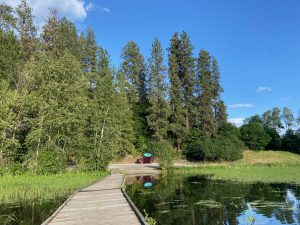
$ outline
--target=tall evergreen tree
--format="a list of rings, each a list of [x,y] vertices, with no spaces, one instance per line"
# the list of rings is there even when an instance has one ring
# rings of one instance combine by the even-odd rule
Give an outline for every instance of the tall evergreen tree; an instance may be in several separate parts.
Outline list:
[[[80,59],[80,52],[78,40],[77,30],[74,24],[66,18],[64,16],[63,18],[59,20],[58,29],[58,39],[59,37],[58,44],[59,45],[58,47],[60,50],[62,55],[62,53],[66,50],[73,54],[77,59]]]
[[[26,61],[31,57],[35,50],[37,46],[37,39],[36,37],[37,33],[37,29],[33,22],[34,18],[32,14],[32,10],[28,5],[26,1],[27,0],[21,0],[21,2],[18,6],[16,10],[17,16],[17,31],[18,31],[21,44],[21,57],[23,62]]]
[[[190,129],[192,125],[192,119],[194,111],[194,88],[195,84],[194,75],[194,66],[193,47],[189,38],[186,32],[181,33],[181,37],[179,45],[179,53],[178,57],[179,65],[179,69],[178,74],[181,81],[181,83],[184,99],[185,121],[185,125],[187,129]]]
[[[14,12],[13,8],[4,3],[0,3],[0,29],[2,32],[6,32],[11,31],[15,28],[16,28],[16,19],[13,14]]]
[[[199,113],[198,120],[199,127],[203,135],[207,137],[211,137],[215,135],[216,131],[216,122],[213,110],[214,88],[211,70],[211,57],[208,52],[204,50],[200,50],[198,61],[198,72],[197,76],[199,88],[198,99],[198,108],[199,106],[198,113]]]
[[[160,42],[156,37],[152,45],[151,53],[151,57],[149,60],[149,64],[150,70],[148,87],[149,87],[148,97],[150,105],[149,110],[149,114],[147,118],[149,126],[153,134],[152,136],[155,140],[159,140],[166,139],[167,137],[169,110],[168,104],[166,101],[166,91],[165,76],[166,68],[163,64],[163,54]]]
[[[215,117],[217,125],[218,129],[219,128],[223,125],[227,123],[227,109],[223,100],[219,100],[215,105]]]
[[[56,55],[60,55],[59,42],[59,35],[58,31],[59,27],[59,20],[57,16],[57,12],[55,9],[51,9],[49,13],[49,15],[48,19],[46,23],[43,27],[43,30],[41,35],[42,41],[42,46],[45,51]]]
[[[218,127],[221,127],[223,124],[227,122],[227,116],[226,107],[224,101],[221,100],[221,93],[224,91],[220,83],[220,73],[217,61],[214,57],[212,57],[211,68],[213,91],[213,105],[214,113],[216,121]]]
[[[123,49],[121,57],[122,57],[123,61],[121,65],[121,71],[125,76],[127,81],[126,86],[129,102],[131,105],[133,112],[134,124],[134,128],[136,135],[136,146],[139,150],[143,151],[146,147],[145,141],[148,135],[149,128],[147,122],[147,116],[149,104],[146,96],[147,92],[146,87],[146,68],[143,55],[140,52],[139,48],[135,42],[128,42]]]
[[[19,59],[20,51],[20,45],[15,34],[13,32],[16,24],[16,20],[13,14],[13,8],[9,6],[4,3],[0,3],[0,47],[1,45],[0,52],[0,79],[6,79],[11,85],[13,82],[13,78],[16,73],[16,66]]]
[[[118,139],[117,132],[115,122],[115,118],[118,117],[115,98],[116,96],[114,92],[113,81],[113,76],[112,71],[109,66],[109,57],[106,51],[100,48],[99,59],[98,66],[99,64],[98,72],[94,79],[93,88],[90,90],[88,103],[88,114],[89,118],[88,129],[90,136],[90,161],[89,165],[92,166],[92,169],[102,169],[106,167],[109,161],[114,157],[114,153],[117,151],[116,147],[117,137]]]
[[[179,63],[180,41],[179,36],[177,32],[175,32],[171,39],[170,44],[168,56],[169,62],[169,70],[170,88],[169,92],[170,96],[170,105],[171,109],[170,120],[170,130],[172,134],[173,141],[177,148],[180,149],[182,144],[183,138],[185,134],[186,130],[186,126],[184,106],[184,97],[182,93],[182,87],[181,82],[179,76]]]
[[[133,126],[133,112],[127,97],[127,83],[126,79],[125,74],[120,72],[117,76],[117,88],[116,107],[120,114],[116,122],[118,135],[118,141],[119,155],[123,157],[126,153],[130,153],[130,154],[135,152],[135,148],[134,144],[136,140],[135,134]]]
[[[82,68],[84,73],[87,77],[89,81],[90,85],[89,85],[91,90],[95,84],[95,80],[97,75],[97,57],[98,47],[96,43],[94,32],[90,27],[87,31],[86,37],[83,40],[83,51],[81,57],[82,64]]]
[[[133,43],[132,41],[127,43],[125,47],[123,49],[121,57],[122,57],[123,61],[121,66],[121,70],[125,75],[128,82],[127,87],[128,91],[129,99],[131,103],[137,102],[141,100],[146,97],[146,79],[144,58],[140,52],[138,45],[134,42]]]

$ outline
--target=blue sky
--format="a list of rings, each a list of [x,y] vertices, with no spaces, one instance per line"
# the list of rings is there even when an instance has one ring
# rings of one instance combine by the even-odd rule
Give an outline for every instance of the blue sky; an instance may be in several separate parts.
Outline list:
[[[280,107],[287,106],[297,115],[300,107],[300,0],[191,0],[187,1],[179,0],[94,0],[90,1],[68,0],[55,0],[49,1],[31,0],[30,3],[34,10],[37,24],[42,24],[46,14],[45,11],[50,7],[57,7],[60,14],[66,16],[76,23],[80,30],[91,26],[95,31],[98,43],[109,51],[113,65],[118,66],[120,62],[120,54],[123,47],[127,42],[132,40],[138,43],[143,54],[147,57],[154,37],[159,37],[164,49],[168,47],[170,38],[175,31],[187,31],[194,46],[194,52],[196,56],[201,48],[208,50],[218,60],[222,78],[221,82],[225,90],[223,97],[228,107],[229,118],[238,121],[254,114],[261,114],[266,110],[276,106]],[[4,0],[13,6],[19,0]]]

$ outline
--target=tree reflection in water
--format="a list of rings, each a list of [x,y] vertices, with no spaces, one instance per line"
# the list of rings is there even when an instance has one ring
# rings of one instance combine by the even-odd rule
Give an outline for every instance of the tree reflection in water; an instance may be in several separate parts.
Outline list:
[[[300,187],[295,185],[287,184],[267,184],[261,183],[249,184],[224,181],[216,181],[203,176],[182,177],[174,176],[166,176],[159,179],[147,176],[148,177],[138,177],[127,187],[126,191],[138,208],[142,211],[144,210],[160,224],[166,225],[170,224],[174,225],[203,224],[211,225],[222,224],[228,225],[243,224],[270,224],[274,225],[287,224],[300,224],[300,203],[299,199],[300,195]],[[144,183],[151,181],[153,185],[151,188],[144,188]]]

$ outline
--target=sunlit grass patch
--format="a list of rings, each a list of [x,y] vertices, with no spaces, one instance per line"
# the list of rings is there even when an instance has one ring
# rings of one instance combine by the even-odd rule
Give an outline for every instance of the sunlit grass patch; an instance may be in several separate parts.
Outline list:
[[[75,191],[84,187],[94,182],[98,181],[102,177],[108,173],[103,171],[101,172],[93,172],[79,173],[72,172],[61,174],[51,175],[37,176],[29,174],[19,175],[14,176],[6,175],[0,177],[0,199],[1,203],[13,203],[25,201],[37,200],[41,200],[60,198],[66,197]]]

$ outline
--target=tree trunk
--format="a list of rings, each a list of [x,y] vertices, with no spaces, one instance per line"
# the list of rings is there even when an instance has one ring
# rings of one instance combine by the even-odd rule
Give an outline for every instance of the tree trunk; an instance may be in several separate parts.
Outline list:
[[[100,146],[101,144],[103,139],[104,131],[105,127],[106,119],[107,116],[109,111],[109,107],[108,107],[106,112],[104,118],[101,130],[100,141]]]

